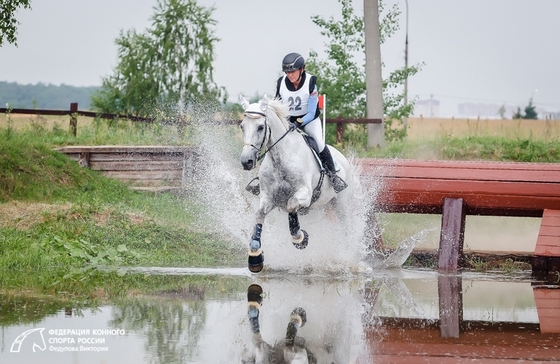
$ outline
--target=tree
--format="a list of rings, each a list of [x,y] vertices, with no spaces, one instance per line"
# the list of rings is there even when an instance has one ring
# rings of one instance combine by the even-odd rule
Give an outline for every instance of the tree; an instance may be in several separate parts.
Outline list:
[[[536,108],[532,103],[532,97],[529,101],[529,104],[525,107],[524,112],[525,110],[525,114],[524,118],[527,119],[537,119],[538,114],[535,109]]]
[[[353,15],[352,0],[338,0],[342,7],[342,20],[336,20],[332,17],[327,20],[319,16],[313,16],[312,21],[323,29],[320,34],[330,39],[326,44],[327,60],[321,59],[315,51],[311,50],[307,66],[310,73],[315,74],[318,78],[320,93],[328,95],[328,103],[327,116],[332,119],[341,116],[348,118],[364,118],[366,114],[366,96],[364,53],[365,55],[364,22],[363,17]],[[405,79],[417,73],[421,69],[419,65],[398,69],[392,72],[387,79],[383,81],[384,99],[385,130],[387,141],[404,137],[406,130],[392,128],[392,120],[398,120],[402,123],[402,118],[410,115],[413,109],[414,103],[403,106],[404,91],[395,95],[390,93],[403,84]],[[398,29],[397,17],[400,13],[396,5],[380,20],[380,38],[381,44]],[[367,143],[366,126],[362,125],[344,132],[351,138],[355,138],[357,143]],[[328,143],[334,143],[334,137],[331,131]],[[383,10],[383,3],[380,1],[380,14]],[[327,127],[333,129],[334,124]],[[358,61],[363,62],[359,66]]]
[[[503,105],[499,108],[498,112],[499,116],[503,119],[505,119],[505,113],[506,111],[505,104],[501,104]]]
[[[162,107],[170,103],[174,105],[180,100],[186,102],[203,100],[207,102],[225,102],[227,95],[223,87],[218,87],[213,80],[214,43],[220,40],[213,35],[216,22],[211,16],[214,8],[206,8],[198,5],[195,0],[159,0],[154,8],[155,13],[151,19],[153,26],[140,35],[134,30],[122,32],[116,41],[119,60],[113,75],[103,78],[101,90],[92,97],[92,104],[95,109],[104,112],[124,113],[138,115],[150,115],[155,107]]]
[[[31,9],[31,0],[2,0],[0,3],[0,47],[3,45],[5,40],[9,43],[13,44],[17,47],[17,39],[16,35],[19,22],[15,19],[14,14],[19,7],[24,8]]]
[[[529,101],[529,103],[524,109],[525,114],[522,114],[521,109],[522,108],[518,107],[516,112],[513,114],[512,119],[536,119],[538,118],[538,114],[535,109],[537,108],[532,104],[532,97]]]

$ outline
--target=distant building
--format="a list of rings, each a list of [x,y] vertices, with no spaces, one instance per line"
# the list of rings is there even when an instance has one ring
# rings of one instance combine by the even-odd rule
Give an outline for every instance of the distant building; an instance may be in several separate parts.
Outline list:
[[[434,117],[440,117],[440,101],[432,98],[429,99],[419,100],[415,101],[413,116]]]
[[[457,106],[457,116],[465,118],[479,118],[477,117],[494,119],[501,118],[511,119],[518,110],[519,109],[523,115],[525,106],[514,106],[502,104],[472,103],[459,103]],[[536,106],[537,118],[540,119],[556,119],[559,113],[546,111],[542,108]],[[502,106],[503,108],[501,113]]]
[[[539,113],[538,117],[542,119],[549,120],[560,120],[560,111],[558,112],[551,112],[545,111],[541,113]]]
[[[500,110],[503,106],[498,104],[474,103],[460,103],[457,105],[458,111],[458,116],[465,117],[475,117],[496,118],[500,118]],[[508,115],[512,115],[512,112],[506,106],[503,114],[505,118]]]

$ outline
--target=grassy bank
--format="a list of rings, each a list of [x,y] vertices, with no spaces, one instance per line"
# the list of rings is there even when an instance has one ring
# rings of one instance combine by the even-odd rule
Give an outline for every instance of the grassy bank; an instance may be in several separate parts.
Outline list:
[[[64,155],[50,150],[55,143],[44,142],[45,135],[35,138],[31,134],[2,130],[0,134],[0,286],[4,290],[35,290],[42,293],[73,292],[88,297],[98,291],[121,292],[124,282],[133,278],[119,278],[118,268],[129,266],[179,266],[183,267],[238,266],[244,263],[244,252],[239,251],[224,237],[201,231],[196,222],[197,205],[191,200],[187,209],[183,198],[167,194],[151,195],[134,192],[121,183],[79,166]]]

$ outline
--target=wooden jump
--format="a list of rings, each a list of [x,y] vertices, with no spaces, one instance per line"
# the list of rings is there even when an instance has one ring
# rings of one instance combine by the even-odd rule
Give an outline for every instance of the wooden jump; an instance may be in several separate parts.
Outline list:
[[[535,272],[552,274],[560,271],[560,164],[540,163],[405,160],[401,159],[356,159],[361,166],[361,179],[366,188],[376,188],[379,193],[371,212],[442,214],[440,242],[438,253],[438,269],[445,271],[452,271],[461,268],[466,215],[543,217],[532,265]],[[197,153],[195,147],[143,146],[73,146],[58,149],[83,165],[109,176],[127,181],[134,186],[180,187],[189,184],[197,169]]]
[[[124,181],[137,188],[147,187],[154,188],[160,187],[166,189],[184,186],[189,183],[195,170],[196,148],[192,147],[158,146],[68,146],[55,149],[64,153],[81,165],[100,172],[104,175]]]
[[[463,248],[465,220],[468,215],[543,217],[541,228],[533,260],[534,272],[549,273],[560,271],[560,164],[544,163],[491,162],[457,161],[441,161],[369,159],[360,159],[362,177],[366,183],[373,182],[380,188],[374,209],[380,212],[442,214],[440,245],[438,253],[438,269],[443,270],[454,270],[460,268]]]

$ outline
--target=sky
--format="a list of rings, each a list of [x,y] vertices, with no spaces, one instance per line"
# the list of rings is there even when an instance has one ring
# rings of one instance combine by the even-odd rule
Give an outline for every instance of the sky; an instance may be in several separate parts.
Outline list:
[[[560,112],[560,49],[557,38],[560,33],[560,0],[385,0],[386,9],[396,3],[402,13],[399,19],[400,30],[381,46],[384,79],[392,70],[404,66],[405,34],[409,40],[409,65],[421,64],[421,71],[408,80],[409,97],[418,100],[437,99],[440,103],[440,116],[455,116],[459,103],[503,104],[524,109],[531,98],[539,110]],[[57,85],[100,86],[103,78],[112,74],[118,60],[115,42],[120,32],[132,29],[142,33],[149,25],[157,0],[32,0],[32,10],[20,9],[15,16],[19,22],[17,46],[6,44],[0,48],[0,81],[34,84],[39,82]],[[213,17],[217,22],[215,33],[220,40],[215,46],[214,81],[227,90],[231,101],[235,101],[239,92],[249,96],[274,93],[274,82],[280,74],[282,57],[293,51],[308,57],[310,49],[322,56],[328,39],[320,34],[321,29],[310,20],[313,15],[340,20],[341,6],[337,0],[197,0],[200,5],[214,8]],[[355,15],[363,15],[363,0],[354,0]]]

